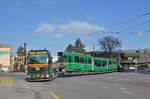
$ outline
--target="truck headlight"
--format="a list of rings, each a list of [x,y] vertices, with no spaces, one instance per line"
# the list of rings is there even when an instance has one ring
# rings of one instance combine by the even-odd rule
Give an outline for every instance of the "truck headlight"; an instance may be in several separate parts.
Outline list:
[[[39,73],[37,76],[38,77],[40,77]]]
[[[31,78],[31,76],[29,75],[26,77]]]
[[[48,79],[49,75],[49,74],[47,74],[46,76]]]

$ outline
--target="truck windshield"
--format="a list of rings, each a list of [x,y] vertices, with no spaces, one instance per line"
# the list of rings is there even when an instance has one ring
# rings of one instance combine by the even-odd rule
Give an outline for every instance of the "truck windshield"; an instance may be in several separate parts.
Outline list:
[[[27,64],[43,64],[48,63],[48,56],[46,55],[35,55],[33,56],[28,56]]]

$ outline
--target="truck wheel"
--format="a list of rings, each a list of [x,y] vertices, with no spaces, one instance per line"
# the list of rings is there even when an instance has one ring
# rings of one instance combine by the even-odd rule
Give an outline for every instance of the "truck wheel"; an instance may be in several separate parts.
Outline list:
[[[54,79],[54,72],[51,72],[50,75],[50,81],[53,81]]]
[[[27,80],[28,82],[32,82],[31,81],[28,77]]]
[[[57,72],[55,70],[54,72],[54,78],[55,80],[58,76]]]

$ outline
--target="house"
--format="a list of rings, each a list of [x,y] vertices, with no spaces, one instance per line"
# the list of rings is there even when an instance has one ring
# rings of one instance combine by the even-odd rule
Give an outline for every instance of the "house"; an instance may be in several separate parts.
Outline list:
[[[4,71],[10,71],[12,67],[11,66],[11,46],[9,45],[4,44],[0,44],[0,68]]]

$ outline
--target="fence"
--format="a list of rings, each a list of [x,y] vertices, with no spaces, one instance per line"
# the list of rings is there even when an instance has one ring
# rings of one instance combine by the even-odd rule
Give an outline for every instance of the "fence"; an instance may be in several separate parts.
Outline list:
[[[150,69],[124,69],[123,72],[128,72],[139,73],[146,74],[150,74]]]

